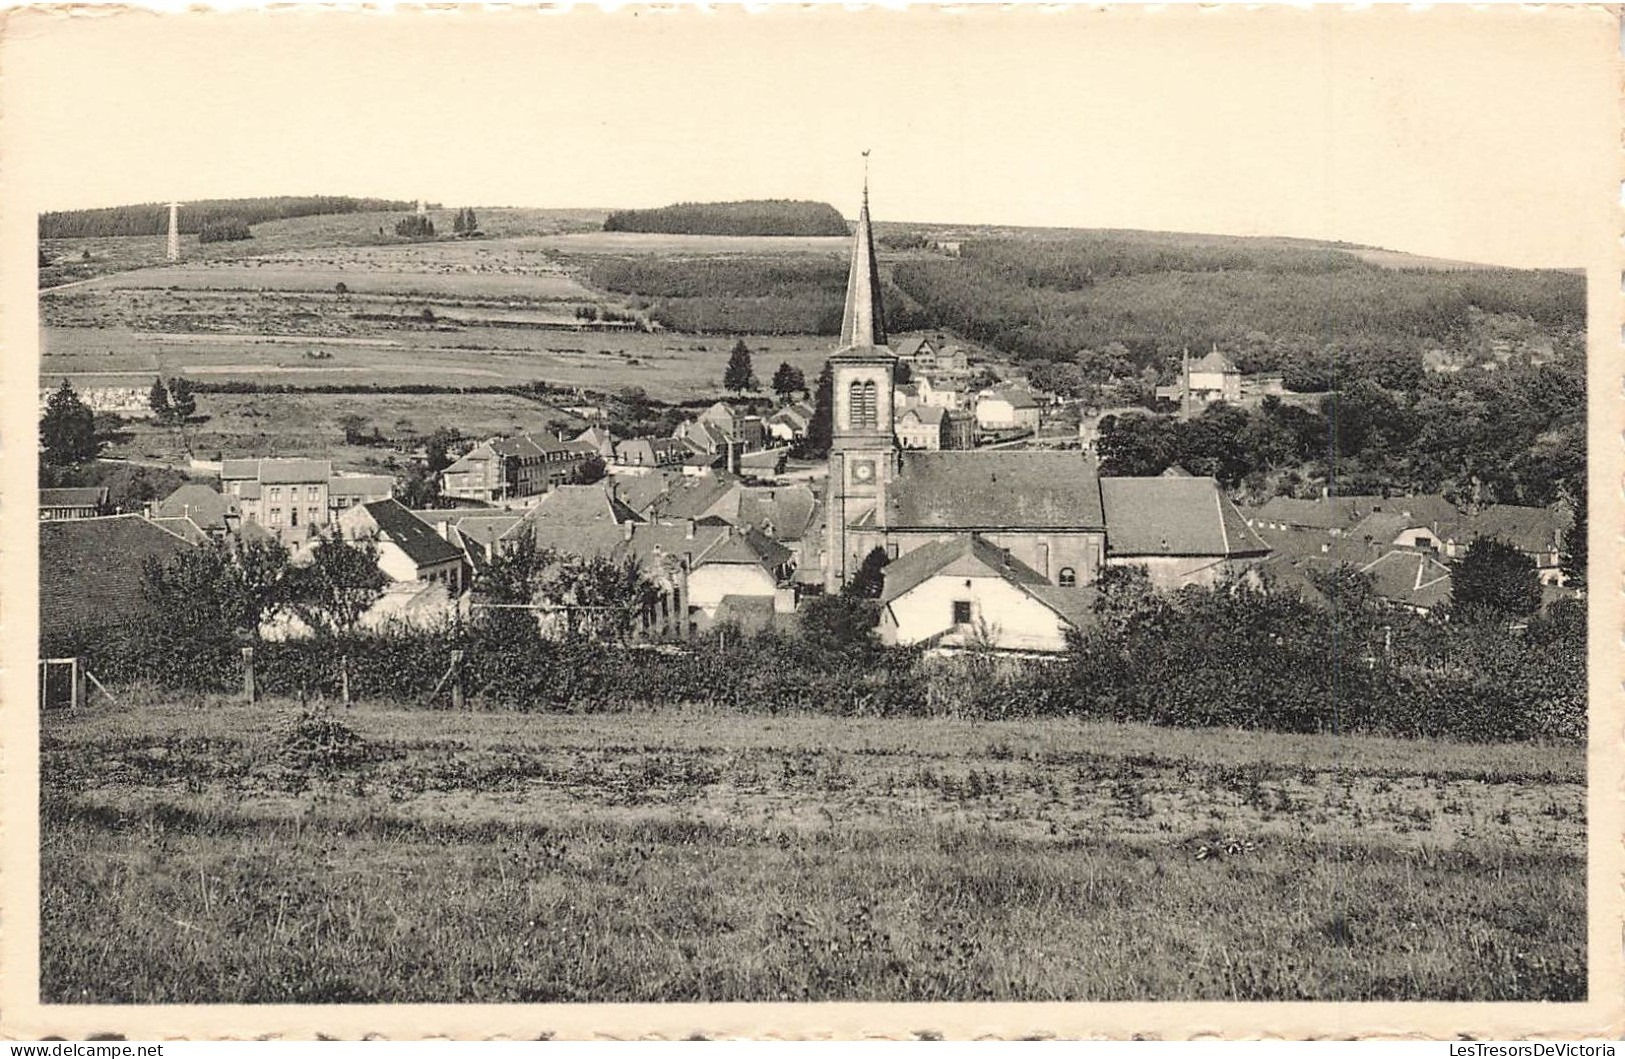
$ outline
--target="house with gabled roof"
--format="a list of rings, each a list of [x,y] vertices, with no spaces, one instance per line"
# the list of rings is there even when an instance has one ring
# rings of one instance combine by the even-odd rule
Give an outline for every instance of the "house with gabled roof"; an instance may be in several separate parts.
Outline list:
[[[1107,562],[1111,565],[1143,566],[1155,587],[1171,589],[1190,584],[1210,584],[1234,574],[1271,553],[1271,547],[1248,524],[1212,477],[1158,477],[1150,478],[1102,478],[1100,482],[1107,543]]]
[[[776,410],[767,420],[766,424],[768,432],[773,439],[783,442],[792,441],[806,436],[814,416],[814,408],[805,401],[794,401]]]
[[[1056,652],[1066,650],[1068,630],[1088,624],[1095,590],[1062,590],[1048,578],[974,532],[935,540],[885,566],[879,630],[882,642],[936,648],[975,647],[1023,651]]]
[[[190,520],[205,532],[214,535],[222,535],[237,528],[240,517],[239,499],[235,496],[220,492],[200,483],[188,483],[179,487],[166,497],[150,505],[149,514],[156,519],[181,518]]]
[[[975,414],[978,428],[988,431],[1005,431],[1014,430],[1037,431],[1041,414],[1040,403],[1032,393],[1018,389],[997,389],[985,392],[978,396],[975,406]]]
[[[424,582],[442,584],[453,599],[468,587],[469,575],[462,549],[449,542],[432,526],[394,499],[359,504],[346,510],[339,518],[339,532],[348,541],[371,541],[378,547],[378,566],[393,582]]]

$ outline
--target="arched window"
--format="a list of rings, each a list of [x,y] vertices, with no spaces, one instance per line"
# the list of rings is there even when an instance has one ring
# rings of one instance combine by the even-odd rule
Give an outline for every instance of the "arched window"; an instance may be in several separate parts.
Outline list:
[[[1074,569],[1070,567],[1063,567],[1058,574],[1058,583],[1060,587],[1075,587],[1077,582],[1076,573]]]

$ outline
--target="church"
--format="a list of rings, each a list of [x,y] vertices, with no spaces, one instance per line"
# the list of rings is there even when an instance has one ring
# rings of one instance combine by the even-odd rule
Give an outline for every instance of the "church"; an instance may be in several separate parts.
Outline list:
[[[888,346],[866,184],[852,251],[839,346],[829,360],[833,385],[831,449],[823,502],[822,574],[825,592],[839,592],[873,549],[880,548],[894,561],[931,546],[928,552],[897,568],[898,578],[888,577],[888,597],[899,590],[894,580],[929,581],[934,561],[957,578],[968,561],[993,570],[1064,618],[1083,612],[1103,567],[1114,564],[1143,566],[1158,587],[1170,589],[1193,583],[1210,583],[1248,567],[1271,551],[1210,477],[1101,478],[1091,457],[1079,450],[913,450],[900,446],[893,427],[897,358]],[[961,625],[968,610],[957,605],[941,624]]]

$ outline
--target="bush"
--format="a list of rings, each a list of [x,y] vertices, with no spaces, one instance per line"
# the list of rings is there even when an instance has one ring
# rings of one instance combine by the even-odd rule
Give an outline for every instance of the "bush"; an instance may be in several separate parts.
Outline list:
[[[266,695],[336,700],[346,673],[351,696],[411,708],[449,708],[452,695],[443,683],[454,648],[464,651],[462,678],[467,700],[474,708],[536,712],[596,713],[695,705],[747,713],[808,713],[841,716],[952,716],[991,720],[1047,716],[1088,717],[1183,727],[1222,726],[1296,732],[1361,732],[1471,740],[1583,740],[1586,732],[1585,625],[1581,608],[1556,608],[1521,634],[1487,626],[1452,626],[1390,611],[1330,612],[1237,586],[1187,589],[1171,596],[1152,592],[1132,574],[1103,581],[1098,625],[1076,637],[1072,650],[1052,659],[1010,658],[986,650],[929,659],[915,649],[873,643],[864,601],[832,596],[813,613],[818,635],[711,638],[676,648],[608,645],[582,637],[544,640],[530,623],[498,622],[428,631],[415,629],[259,644],[256,673]],[[103,681],[136,682],[201,694],[238,693],[242,685],[241,653],[230,639],[170,635],[156,622],[119,636],[101,632],[49,646],[53,654],[84,654]]]

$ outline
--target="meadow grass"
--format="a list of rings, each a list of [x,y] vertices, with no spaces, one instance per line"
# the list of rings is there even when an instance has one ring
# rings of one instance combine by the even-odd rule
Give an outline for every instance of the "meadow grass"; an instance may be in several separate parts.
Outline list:
[[[715,711],[579,716],[427,713],[365,707],[331,715],[358,735],[341,756],[288,741],[297,712],[290,703],[159,705],[48,716],[42,734],[42,995],[49,1002],[221,1002],[1054,999],[1579,999],[1585,995],[1584,764],[1578,749],[1188,731],[1056,720],[1019,723],[735,716]]]

